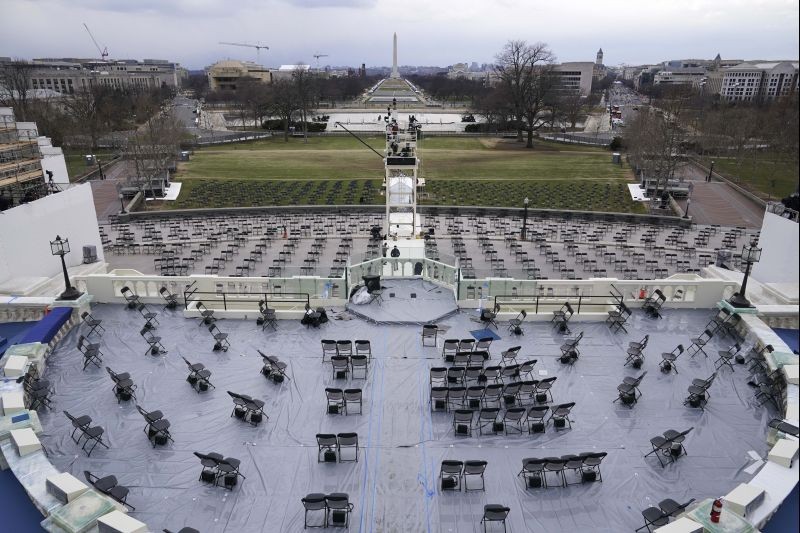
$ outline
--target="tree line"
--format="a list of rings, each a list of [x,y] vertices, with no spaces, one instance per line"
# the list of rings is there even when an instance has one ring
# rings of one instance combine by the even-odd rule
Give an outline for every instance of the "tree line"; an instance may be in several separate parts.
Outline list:
[[[17,120],[36,122],[40,134],[50,137],[56,146],[70,146],[91,149],[97,149],[102,138],[113,132],[133,130],[159,112],[174,95],[174,90],[166,87],[150,88],[117,88],[98,84],[94,84],[85,89],[77,88],[70,93],[34,92],[31,88],[31,72],[37,66],[22,59],[0,64],[0,105],[11,107]]]
[[[284,139],[288,142],[289,130],[297,125],[306,137],[312,123],[311,116],[314,111],[322,107],[332,107],[339,103],[353,100],[358,97],[368,88],[376,83],[379,78],[354,76],[340,77],[327,77],[299,66],[289,76],[276,79],[270,84],[251,77],[242,77],[237,80],[235,90],[219,90],[211,91],[207,88],[194,91],[196,96],[205,98],[206,103],[225,103],[231,106],[242,122],[243,126],[250,122],[265,127],[271,126],[274,120],[280,121],[284,135]]]
[[[759,190],[764,193],[771,192],[778,169],[789,169],[795,178],[795,192],[798,186],[797,177],[800,173],[800,132],[798,98],[797,93],[769,101],[745,102],[727,102],[714,95],[704,95],[688,86],[676,86],[662,89],[652,100],[652,106],[643,106],[626,128],[624,140],[630,160],[636,169],[643,171],[657,180],[658,189],[664,188],[668,180],[674,178],[676,169],[688,156],[703,159],[707,164],[714,159],[727,161],[735,177],[740,179],[747,170],[758,169],[759,177],[767,182],[759,184]]]

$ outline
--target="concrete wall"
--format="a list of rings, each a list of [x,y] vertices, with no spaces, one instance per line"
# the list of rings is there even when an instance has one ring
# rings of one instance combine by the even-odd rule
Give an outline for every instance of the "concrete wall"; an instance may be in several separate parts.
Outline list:
[[[53,277],[61,271],[60,259],[51,255],[49,242],[59,235],[63,238],[69,238],[71,251],[65,258],[68,267],[82,264],[82,247],[87,244],[96,246],[99,261],[104,261],[103,252],[90,184],[83,184],[0,213],[0,283],[16,278]]]
[[[800,250],[799,242],[800,236],[800,225],[796,222],[766,211],[763,221],[760,235],[759,244],[763,249],[760,262],[754,265],[752,273],[753,277],[763,283],[797,283],[800,276],[798,258]]]

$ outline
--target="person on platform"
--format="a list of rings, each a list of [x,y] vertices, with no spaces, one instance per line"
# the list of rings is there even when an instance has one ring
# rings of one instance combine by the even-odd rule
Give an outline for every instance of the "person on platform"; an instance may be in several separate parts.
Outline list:
[[[390,255],[391,255],[392,258],[399,258],[400,256],[400,251],[396,245],[395,245],[391,251]]]
[[[388,243],[384,242],[382,246],[382,257],[386,258],[387,257],[388,247]]]

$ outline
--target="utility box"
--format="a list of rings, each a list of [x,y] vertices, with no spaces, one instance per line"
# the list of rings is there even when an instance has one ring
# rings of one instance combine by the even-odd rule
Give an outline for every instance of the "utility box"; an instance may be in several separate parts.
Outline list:
[[[745,518],[764,501],[765,493],[763,489],[744,483],[742,483],[722,498],[725,502],[725,507],[735,513]]]
[[[97,250],[95,245],[83,245],[83,264],[90,264],[98,261],[97,254]]]

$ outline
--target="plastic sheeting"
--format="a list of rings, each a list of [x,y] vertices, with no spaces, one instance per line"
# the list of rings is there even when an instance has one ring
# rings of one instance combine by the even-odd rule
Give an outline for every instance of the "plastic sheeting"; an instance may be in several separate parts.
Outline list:
[[[500,350],[522,344],[520,360],[535,356],[540,374],[558,376],[553,392],[556,403],[575,401],[572,429],[531,435],[453,437],[450,413],[431,413],[428,405],[429,367],[441,365],[441,347],[422,347],[419,326],[376,326],[359,319],[337,320],[337,311],[330,312],[331,321],[318,329],[302,327],[298,321],[279,321],[277,331],[263,330],[252,321],[219,320],[219,329],[230,334],[231,348],[226,352],[212,352],[213,339],[197,320],[184,319],[180,311],[160,311],[158,331],[170,353],[156,357],[145,355],[146,345],[138,333],[143,321],[138,313],[117,305],[96,305],[93,312],[107,330],[100,343],[105,366],[132,374],[139,404],[148,410],[160,409],[170,421],[174,444],[154,449],[143,432],[145,423],[132,402],[117,404],[105,369],[81,369],[82,358],[75,347],[79,330],[73,330],[49,358],[46,375],[55,385],[52,410],[41,415],[46,430],[42,438],[56,467],[82,478],[84,469],[99,475],[113,474],[132,491],[127,499],[137,510],[131,514],[154,529],[192,526],[204,532],[300,531],[303,527],[302,496],[312,492],[346,492],[354,506],[351,531],[407,532],[412,531],[479,532],[484,503],[509,505],[508,531],[630,531],[643,524],[639,511],[666,497],[678,499],[717,497],[751,477],[742,471],[752,462],[747,451],[765,452],[766,408],[753,408],[744,368],[723,369],[711,389],[711,398],[704,412],[682,406],[690,379],[710,376],[717,350],[730,344],[715,338],[706,350],[711,358],[681,356],[678,375],[658,372],[659,355],[700,332],[713,312],[665,310],[663,320],[650,320],[637,311],[627,334],[610,332],[602,323],[572,323],[573,332],[585,331],[581,358],[571,367],[562,366],[555,357],[563,338],[545,323],[525,323],[523,337],[510,336],[501,322],[492,360],[498,362]],[[526,489],[518,475],[522,458],[556,456],[587,451],[607,451],[602,467],[603,481],[560,488]],[[330,363],[322,364],[320,339],[370,339],[374,357],[366,380],[333,380]],[[437,484],[442,459],[487,459],[486,492],[439,492]],[[639,373],[623,366],[627,342],[638,339],[650,333],[641,400],[632,410],[614,403],[621,378]],[[248,478],[232,492],[198,482],[201,466],[192,451],[222,453],[242,460],[241,471]],[[317,463],[316,433],[358,432],[361,448],[358,463]],[[89,459],[68,437],[72,429],[62,410],[78,415],[88,414],[105,429],[109,451],[99,446]],[[649,439],[670,428],[681,430],[695,426],[685,443],[689,455],[662,469],[655,457],[643,457],[650,449]],[[363,415],[326,414],[325,386],[364,388]],[[232,404],[226,389],[265,400],[268,418],[256,428],[231,417]],[[180,356],[206,365],[216,388],[199,395],[185,380],[189,371]],[[258,374],[263,362],[256,348],[285,360],[290,379],[278,385]],[[448,337],[467,338],[479,325],[464,311],[443,321]]]
[[[358,292],[352,297],[348,309],[365,319],[381,325],[420,325],[436,321],[458,309],[452,289],[419,279],[398,279],[384,276],[381,280],[382,295],[381,302],[369,295],[365,303],[361,303]]]

